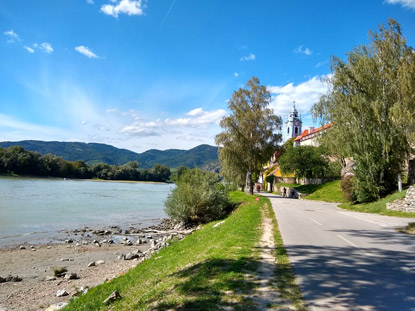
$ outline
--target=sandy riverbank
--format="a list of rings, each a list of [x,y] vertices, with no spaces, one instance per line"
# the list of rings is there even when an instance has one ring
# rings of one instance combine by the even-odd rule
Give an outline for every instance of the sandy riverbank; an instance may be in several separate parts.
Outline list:
[[[25,249],[14,248],[0,251],[0,276],[5,277],[9,275],[22,277],[22,282],[10,282],[0,283],[0,310],[42,310],[49,305],[68,300],[76,292],[75,288],[80,288],[84,286],[92,287],[102,283],[106,280],[117,276],[138,264],[136,260],[123,260],[117,258],[121,255],[139,249],[143,251],[149,247],[149,243],[139,246],[127,246],[120,244],[107,244],[100,247],[93,245],[78,246],[65,244],[56,244],[49,247],[46,245],[36,246],[34,252],[28,244]],[[77,274],[80,278],[72,281],[61,278],[47,282],[46,277],[54,275],[50,267],[66,267],[68,272]],[[56,297],[57,290],[65,290],[70,294],[65,297]],[[106,263],[95,266],[88,267],[89,262],[102,260]]]
[[[22,311],[43,310],[50,305],[67,301],[76,293],[76,289],[86,286],[90,288],[104,282],[109,279],[116,277],[134,267],[139,263],[139,259],[128,260],[120,259],[120,256],[137,251],[144,252],[168,236],[179,234],[177,230],[172,230],[170,222],[159,225],[156,229],[142,229],[140,233],[128,234],[113,236],[104,235],[84,234],[82,238],[78,235],[79,241],[74,239],[72,243],[49,244],[35,245],[23,244],[24,250],[19,246],[0,250],[0,277],[15,276],[22,278],[21,282],[0,282],[0,311],[18,310]],[[79,279],[56,278],[55,280],[46,280],[53,275],[51,267],[66,267],[69,273],[76,273]],[[65,290],[70,294],[64,297],[57,297],[56,293],[60,290]],[[105,263],[89,267],[87,265],[100,260]],[[133,245],[121,244],[123,240],[128,239]],[[115,244],[102,242],[114,238]],[[137,245],[137,239],[146,242]],[[81,243],[88,237],[87,245]],[[101,243],[94,243],[94,238]]]

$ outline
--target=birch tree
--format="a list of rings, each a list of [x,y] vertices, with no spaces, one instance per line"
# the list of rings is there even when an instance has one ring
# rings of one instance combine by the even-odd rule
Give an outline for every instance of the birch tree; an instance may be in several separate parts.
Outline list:
[[[406,45],[406,41],[402,34],[400,26],[395,20],[389,19],[388,23],[379,26],[378,32],[369,31],[369,45],[364,45],[354,48],[348,55],[347,62],[337,57],[332,57],[331,62],[332,75],[328,79],[330,90],[327,94],[321,97],[320,101],[313,106],[312,114],[324,123],[332,122],[335,126],[323,137],[322,142],[341,157],[352,157],[356,163],[355,178],[355,191],[358,201],[363,202],[375,200],[395,189],[397,176],[402,170],[403,165],[410,151],[410,145],[414,143],[415,123],[415,56],[414,49]]]
[[[219,147],[219,157],[222,163],[225,167],[225,172],[230,176],[240,176],[241,171],[245,172],[248,190],[252,194],[254,185],[252,179],[252,175],[258,175],[261,170],[263,165],[267,162],[281,140],[281,118],[275,115],[269,105],[271,101],[271,95],[264,85],[260,85],[259,78],[253,77],[247,83],[245,87],[234,92],[228,106],[231,112],[229,116],[223,118],[220,123],[223,131],[216,136],[216,143]]]

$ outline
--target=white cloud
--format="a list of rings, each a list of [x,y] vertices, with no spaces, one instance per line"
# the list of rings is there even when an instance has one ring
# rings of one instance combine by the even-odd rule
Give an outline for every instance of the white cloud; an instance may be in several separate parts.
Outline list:
[[[297,85],[290,83],[283,86],[268,86],[267,88],[271,93],[273,98],[271,104],[271,106],[276,114],[283,117],[291,111],[293,105],[293,101],[295,101],[297,110],[301,113],[304,114],[309,112],[314,103],[318,101],[320,97],[328,91],[328,86],[325,80],[328,76],[323,76],[319,77],[314,77]]]
[[[142,1],[140,0],[122,0],[118,1],[116,0],[110,1],[116,4],[115,5],[109,4],[103,5],[100,10],[105,14],[113,16],[117,18],[119,14],[136,15],[143,15],[143,8]]]
[[[89,4],[94,4],[94,1],[92,0],[87,0],[85,1]]]
[[[34,53],[35,51],[35,50],[27,46],[23,46],[25,50],[26,49],[29,53]]]
[[[13,43],[17,41],[21,41],[19,37],[13,30],[8,30],[10,31],[5,31],[2,33],[8,37],[7,43],[8,42],[9,43]]]
[[[254,54],[250,53],[248,56],[244,56],[240,58],[240,61],[249,61],[253,60],[252,61],[256,59],[256,56]]]
[[[414,9],[415,11],[415,0],[387,0],[384,2],[391,4],[400,4],[404,7]]]
[[[54,50],[51,44],[46,42],[44,42],[40,44],[35,43],[33,46],[35,49],[38,49],[42,51],[47,54],[51,54]]]
[[[94,53],[87,47],[80,45],[82,46],[79,46],[75,47],[75,50],[84,55],[88,57],[89,58],[98,58],[98,56]]]
[[[209,111],[205,111],[201,108],[196,108],[185,114],[189,117],[183,117],[175,119],[171,119],[167,118],[165,121],[166,124],[171,125],[180,126],[201,127],[205,127],[212,124],[218,124],[221,119],[226,115],[226,111],[222,109],[215,110]]]
[[[4,114],[0,113],[0,141],[15,141],[31,139],[44,140],[50,140],[50,134],[53,133],[55,139],[63,140],[70,135],[70,133],[55,127],[45,126],[23,121],[11,116]]]
[[[238,77],[239,75],[236,71],[234,74],[234,77]]]
[[[305,50],[302,45],[301,45],[292,51],[296,54],[303,54],[307,56],[311,55],[312,53],[312,52],[309,48],[305,48]]]

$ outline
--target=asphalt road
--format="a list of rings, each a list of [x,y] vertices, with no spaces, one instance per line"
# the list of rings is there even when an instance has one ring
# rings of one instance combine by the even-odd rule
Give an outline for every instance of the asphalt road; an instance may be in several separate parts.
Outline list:
[[[305,300],[311,311],[324,310],[340,310],[415,311],[415,237],[397,232],[394,228],[405,225],[415,219],[390,217],[371,214],[351,212],[337,208],[336,204],[284,198],[268,194],[262,194],[270,198],[278,221],[283,240],[293,266]]]

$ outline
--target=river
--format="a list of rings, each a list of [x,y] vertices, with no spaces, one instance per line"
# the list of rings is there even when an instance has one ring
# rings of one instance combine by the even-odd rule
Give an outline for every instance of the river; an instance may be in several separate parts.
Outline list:
[[[53,240],[59,232],[84,227],[97,228],[114,225],[118,225],[125,228],[130,226],[143,227],[158,223],[161,219],[166,217],[164,210],[164,203],[174,186],[173,184],[134,183],[126,182],[104,182],[85,180],[42,179],[0,177],[0,247],[15,245],[23,243],[45,243]]]

